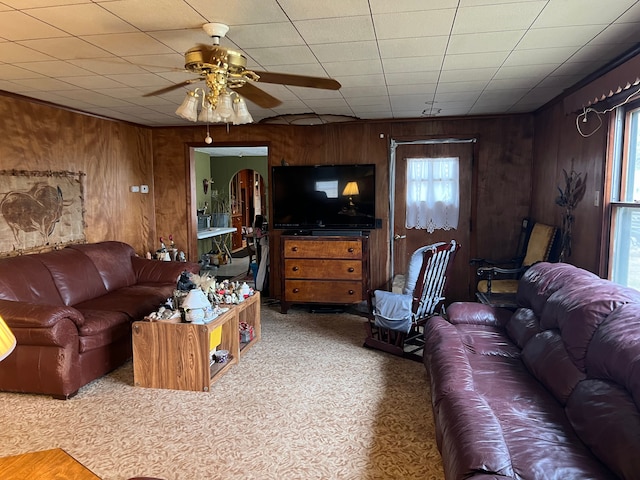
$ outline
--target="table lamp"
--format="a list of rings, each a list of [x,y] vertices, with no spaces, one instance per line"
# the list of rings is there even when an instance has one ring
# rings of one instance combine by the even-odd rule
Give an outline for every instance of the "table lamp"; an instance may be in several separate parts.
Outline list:
[[[349,196],[349,204],[350,208],[355,206],[353,202],[353,196],[358,195],[359,195],[359,190],[357,182],[353,181],[347,183],[342,193],[343,196]]]
[[[16,345],[16,339],[15,337],[1,316],[0,317],[0,361],[4,360],[14,349]]]

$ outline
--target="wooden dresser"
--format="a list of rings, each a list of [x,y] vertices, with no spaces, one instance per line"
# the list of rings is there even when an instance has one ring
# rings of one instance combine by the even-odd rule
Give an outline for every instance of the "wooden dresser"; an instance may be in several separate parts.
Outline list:
[[[292,304],[329,304],[340,305],[358,303],[366,299],[368,287],[369,271],[368,237],[364,235],[360,236],[343,236],[283,235],[281,239],[282,251],[282,289],[281,312],[286,313]]]

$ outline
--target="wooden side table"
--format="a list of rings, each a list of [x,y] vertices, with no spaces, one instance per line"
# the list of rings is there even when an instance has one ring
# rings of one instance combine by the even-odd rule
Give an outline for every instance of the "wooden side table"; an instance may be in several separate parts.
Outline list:
[[[28,453],[2,458],[0,458],[0,478],[4,480],[100,480],[100,478],[63,450],[59,448],[54,449]]]

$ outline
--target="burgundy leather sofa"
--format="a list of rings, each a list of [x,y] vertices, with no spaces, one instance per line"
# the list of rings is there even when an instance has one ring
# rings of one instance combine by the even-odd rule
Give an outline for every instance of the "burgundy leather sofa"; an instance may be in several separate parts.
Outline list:
[[[100,243],[75,245],[51,252],[0,259],[0,314],[16,336],[17,346],[13,353],[0,363],[0,390],[6,391],[48,394],[58,398],[68,398],[76,393],[79,388],[121,365],[132,357],[131,334],[131,323],[152,312],[173,294],[178,278],[183,271],[199,272],[198,264],[149,260],[137,257],[132,247],[122,242],[109,241]]]
[[[443,461],[446,479],[556,479],[560,480],[609,479],[640,479],[640,292],[599,278],[593,274],[567,264],[539,263],[530,268],[519,283],[517,297],[520,308],[513,312],[476,303],[454,303],[447,310],[447,319],[435,316],[427,325],[424,361],[430,375],[437,440]]]

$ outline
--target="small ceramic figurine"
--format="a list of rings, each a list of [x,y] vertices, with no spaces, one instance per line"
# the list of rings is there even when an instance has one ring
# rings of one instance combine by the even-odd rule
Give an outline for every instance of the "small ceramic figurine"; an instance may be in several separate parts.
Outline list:
[[[186,256],[184,251],[180,251],[178,254],[178,261],[182,262],[186,262]]]

